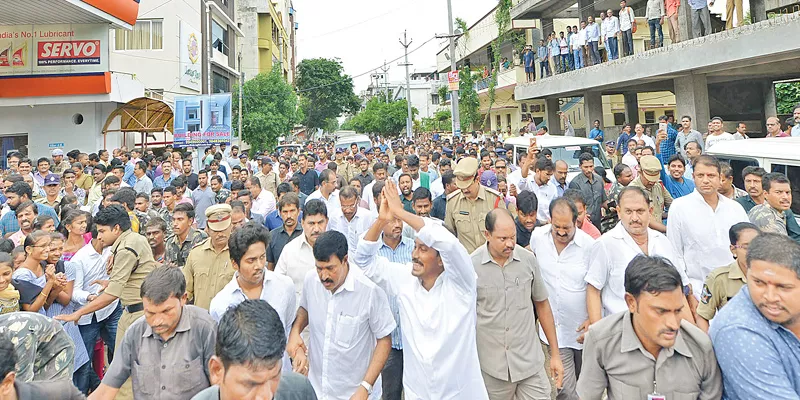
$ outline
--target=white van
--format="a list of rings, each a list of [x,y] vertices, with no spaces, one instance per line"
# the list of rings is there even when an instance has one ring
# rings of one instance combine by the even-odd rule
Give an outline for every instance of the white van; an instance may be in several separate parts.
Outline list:
[[[734,183],[736,187],[743,188],[743,178],[741,174],[743,169],[748,166],[760,166],[768,172],[779,172],[785,174],[790,181],[793,195],[792,210],[795,215],[800,214],[800,137],[787,137],[785,138],[763,138],[717,142],[707,153],[731,165],[733,172]]]
[[[601,165],[606,169],[608,178],[613,182],[615,179],[610,163],[605,156],[605,151],[602,143],[592,139],[578,137],[564,136],[537,136],[537,146],[542,149],[548,148],[552,153],[552,159],[554,163],[559,160],[564,160],[567,164],[569,169],[567,180],[569,182],[576,176],[581,173],[579,163],[579,158],[582,153],[589,152],[593,154],[595,166]],[[513,154],[507,154],[507,158],[511,159],[516,166],[521,155],[527,153],[530,143],[530,137],[514,137],[505,140],[504,145],[514,145]]]
[[[359,149],[364,148],[368,149],[372,147],[372,143],[370,138],[366,135],[361,135],[357,134],[355,135],[351,135],[341,136],[337,137],[337,141],[335,143],[335,149],[350,149],[351,143],[356,143]]]

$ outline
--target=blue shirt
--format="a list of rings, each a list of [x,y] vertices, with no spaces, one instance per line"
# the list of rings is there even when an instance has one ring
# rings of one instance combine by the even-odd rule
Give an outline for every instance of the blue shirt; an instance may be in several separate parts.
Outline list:
[[[169,178],[165,181],[164,175],[159,176],[155,179],[153,183],[154,187],[163,189],[170,185],[174,179],[176,175],[171,174]]]
[[[595,41],[599,41],[600,33],[599,26],[598,24],[593,22],[592,24],[588,24],[586,27],[587,42]]]
[[[265,216],[264,226],[271,231],[283,225],[282,219],[277,209],[271,212]]]
[[[412,258],[411,254],[415,246],[414,241],[406,237],[401,237],[401,241],[395,249],[393,249],[385,244],[382,244],[377,254],[385,258],[391,262],[398,263],[405,265],[411,262]],[[397,296],[390,296],[388,300],[395,320],[397,324],[397,328],[391,333],[392,347],[397,350],[402,350],[402,338],[400,324],[399,305],[397,300]],[[383,239],[381,235],[381,244]]]
[[[537,48],[537,57],[542,61],[546,61],[548,57],[548,48],[545,46],[541,46]]]
[[[678,133],[675,129],[668,125],[667,126],[667,139],[662,141],[659,146],[659,154],[656,155],[662,163],[666,165],[671,157],[676,154],[675,143]]]
[[[747,285],[721,309],[712,322],[709,332],[723,377],[724,390],[723,399],[746,399],[797,400],[800,396],[800,339],[784,327],[765,318],[753,303]]]
[[[592,139],[598,140],[598,136],[600,137],[599,141],[602,141],[604,137],[604,131],[598,128],[594,128],[590,131],[589,138]]]
[[[624,132],[621,132],[618,138],[617,145],[617,150],[622,152],[622,156],[626,154],[628,150],[628,141],[630,140],[631,136],[631,135],[623,131]]]
[[[661,175],[661,180],[665,188],[674,199],[687,195],[693,192],[695,188],[695,185],[692,179],[684,178],[682,183],[677,181],[662,168]]]
[[[129,160],[129,162],[125,164],[124,171],[123,181],[132,187],[134,186],[137,180],[134,174],[134,166]]]
[[[523,53],[524,67],[528,67],[533,65],[534,55],[532,51],[526,51]],[[436,139],[435,139],[433,140],[438,140]]]

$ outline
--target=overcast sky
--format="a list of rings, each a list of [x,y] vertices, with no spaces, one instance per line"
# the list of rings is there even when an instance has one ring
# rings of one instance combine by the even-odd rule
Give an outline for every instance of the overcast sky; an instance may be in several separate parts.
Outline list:
[[[388,61],[403,55],[404,50],[398,41],[407,28],[409,38],[413,40],[410,51],[437,34],[447,33],[447,0],[344,0],[336,1],[314,0],[293,0],[299,25],[297,33],[297,60],[322,57],[329,58],[338,57],[342,60],[346,73],[353,76],[363,73]],[[470,26],[497,5],[497,0],[453,0],[453,16],[463,18]],[[443,39],[435,39],[409,56],[410,71],[435,71],[436,53],[447,42]],[[394,62],[389,71],[389,81],[405,80],[404,68]],[[369,83],[369,74],[354,80],[356,93],[366,88]]]

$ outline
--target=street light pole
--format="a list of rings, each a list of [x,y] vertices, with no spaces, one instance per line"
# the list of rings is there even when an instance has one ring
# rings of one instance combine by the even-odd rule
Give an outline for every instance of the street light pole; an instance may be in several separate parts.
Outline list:
[[[454,30],[454,26],[451,0],[447,0],[449,36],[449,49],[451,66],[450,71],[456,71],[455,45]],[[461,132],[458,100],[458,90],[451,90],[451,111],[452,131],[454,136],[460,136]]]
[[[413,118],[411,104],[410,80],[409,75],[408,47],[413,43],[413,40],[408,41],[407,36],[407,31],[404,31],[404,37],[400,44],[404,46],[405,50],[405,58],[406,86],[407,114],[408,112],[406,126],[407,132],[407,136],[410,140],[412,136],[412,125]]]

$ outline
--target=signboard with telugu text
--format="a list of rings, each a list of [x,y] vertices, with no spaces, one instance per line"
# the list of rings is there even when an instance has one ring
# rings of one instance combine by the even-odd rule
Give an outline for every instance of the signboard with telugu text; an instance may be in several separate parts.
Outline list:
[[[60,24],[58,25],[34,25],[0,26],[0,76],[40,76],[97,73],[108,71],[108,25],[100,24]]]
[[[208,146],[212,144],[231,143],[231,135],[232,100],[230,92],[221,94],[190,96],[175,96],[175,103],[173,140],[175,147],[200,146]]]
[[[448,81],[449,91],[455,91],[459,90],[459,83],[460,79],[458,70],[454,70],[456,71],[451,71],[447,73]]]

